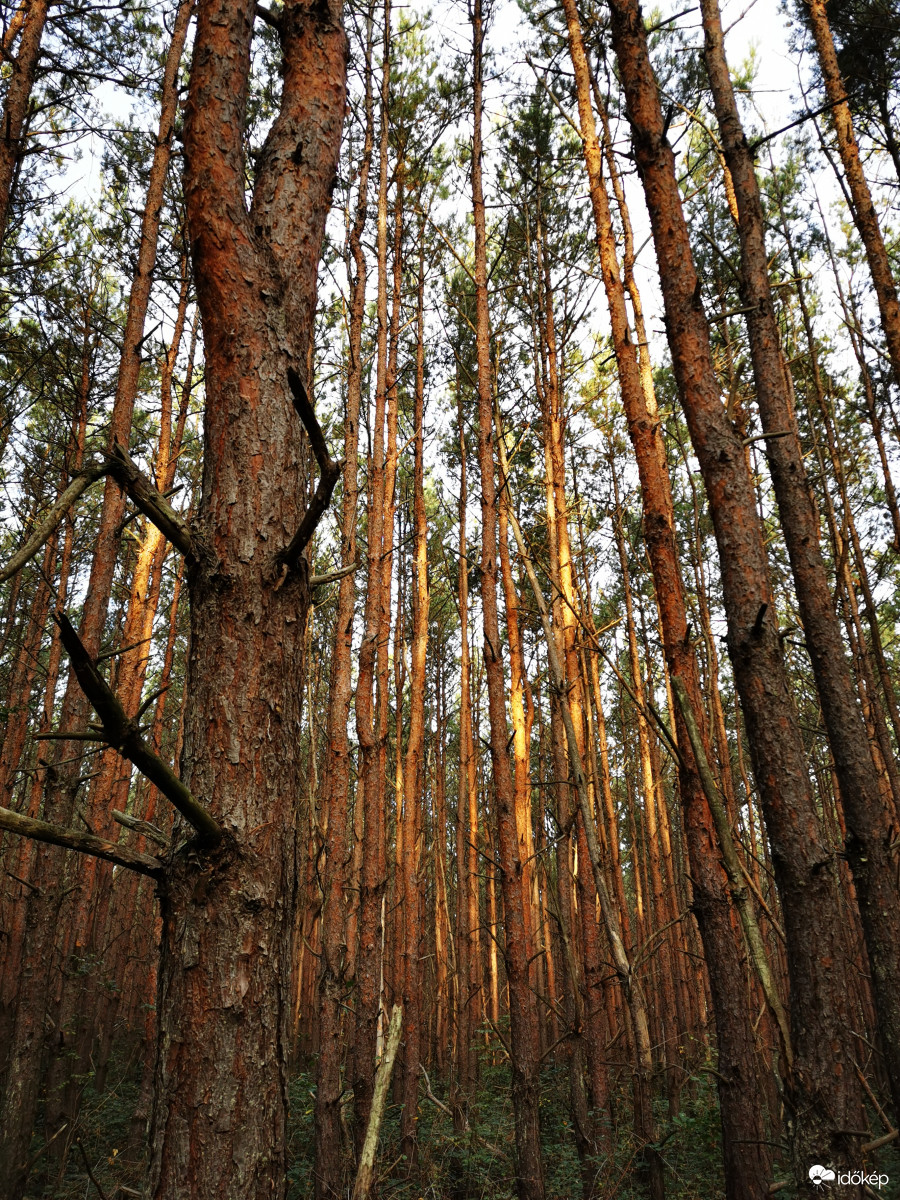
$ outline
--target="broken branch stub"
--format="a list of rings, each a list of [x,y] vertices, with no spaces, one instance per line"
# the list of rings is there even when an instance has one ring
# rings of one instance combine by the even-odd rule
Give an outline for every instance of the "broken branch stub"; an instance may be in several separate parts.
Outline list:
[[[89,854],[152,877],[160,876],[164,864],[155,857],[106,840],[91,834],[58,827],[50,823],[33,819],[6,808],[0,807],[0,829],[36,840]]]
[[[123,707],[100,673],[65,614],[57,612],[55,619],[59,627],[61,639],[81,688],[95,709],[102,725],[104,739],[124,757],[131,761],[156,786],[195,829],[204,843],[211,844],[219,842],[223,835],[219,825],[165,762],[148,748],[137,724],[128,717]]]
[[[296,568],[328,505],[340,474],[342,464],[331,458],[323,432],[316,417],[304,383],[298,373],[289,367],[288,376],[294,407],[306,430],[320,471],[320,478],[314,495],[297,531],[288,546],[278,554],[276,561],[290,571]]]

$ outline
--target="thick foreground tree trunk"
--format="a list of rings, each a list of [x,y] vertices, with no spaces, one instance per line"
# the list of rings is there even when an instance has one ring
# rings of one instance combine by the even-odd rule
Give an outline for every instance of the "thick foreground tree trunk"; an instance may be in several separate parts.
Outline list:
[[[187,1196],[226,1200],[283,1196],[285,1187],[286,1070],[296,885],[296,805],[300,790],[299,715],[309,572],[304,556],[283,554],[302,522],[302,429],[291,398],[301,396],[315,303],[317,263],[335,175],[345,100],[346,43],[339,0],[314,5],[291,0],[278,13],[284,67],[281,106],[258,161],[252,205],[247,212],[242,142],[255,5],[252,0],[204,0],[200,3],[185,131],[186,191],[192,253],[206,350],[205,454],[202,496],[189,572],[191,631],[183,760],[183,780],[214,813],[225,835],[213,849],[179,837],[161,885],[163,928],[158,1000],[159,1040],[151,1145],[151,1194],[158,1200]]]

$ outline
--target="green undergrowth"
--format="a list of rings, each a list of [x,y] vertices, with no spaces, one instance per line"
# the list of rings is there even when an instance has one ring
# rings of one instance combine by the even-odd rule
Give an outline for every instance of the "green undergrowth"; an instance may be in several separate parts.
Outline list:
[[[400,1153],[400,1106],[388,1105],[379,1147],[379,1200],[514,1200],[514,1126],[508,1065],[485,1052],[481,1059],[477,1087],[469,1113],[470,1132],[456,1135],[449,1112],[420,1092],[417,1161],[412,1169]],[[80,1081],[82,1092],[77,1134],[82,1146],[73,1145],[63,1171],[40,1123],[31,1148],[36,1161],[29,1183],[28,1200],[95,1200],[141,1196],[146,1164],[140,1145],[135,1146],[132,1119],[138,1096],[138,1056],[116,1056],[104,1091],[99,1093],[90,1074]],[[630,1121],[630,1074],[625,1070],[614,1080],[609,1111],[591,1116],[604,1132],[608,1151],[580,1162],[571,1121],[567,1065],[547,1064],[541,1075],[541,1129],[547,1200],[582,1200],[588,1177],[596,1200],[645,1200],[647,1193]],[[656,1103],[659,1150],[664,1162],[667,1200],[724,1200],[718,1107],[713,1073],[706,1071],[686,1081],[680,1092],[679,1113],[671,1119],[664,1099]],[[290,1084],[288,1200],[313,1200],[314,1072],[297,1072]],[[900,1154],[895,1142],[870,1155],[865,1168],[889,1179],[872,1192],[882,1200],[900,1200]],[[434,1098],[447,1106],[446,1082],[431,1074],[430,1083]],[[787,1185],[777,1192],[779,1200],[798,1200],[804,1194]],[[822,1195],[838,1196],[847,1189],[822,1187]],[[775,1164],[774,1179],[786,1179],[786,1172]],[[87,1174],[86,1159],[96,1183]]]
[[[424,1097],[420,1101],[418,1127],[419,1159],[412,1173],[400,1153],[400,1106],[388,1106],[379,1149],[379,1195],[384,1200],[514,1200],[514,1125],[508,1066],[483,1058],[474,1102],[469,1112],[470,1133],[456,1136],[449,1114]],[[584,1195],[583,1172],[590,1175],[597,1200],[645,1200],[646,1190],[641,1175],[641,1160],[630,1129],[630,1098],[623,1079],[615,1089],[610,1109],[602,1119],[610,1151],[581,1163],[573,1133],[568,1094],[568,1069],[564,1066],[547,1066],[541,1077],[541,1135],[548,1200],[577,1200]],[[667,1120],[664,1102],[657,1112],[669,1200],[717,1200],[724,1196],[718,1114],[714,1087],[706,1075],[683,1097],[680,1115],[674,1123]],[[312,1195],[314,1082],[312,1076],[300,1075],[291,1088],[291,1122],[289,1200],[304,1200]],[[433,1093],[446,1105],[446,1092],[432,1079]]]

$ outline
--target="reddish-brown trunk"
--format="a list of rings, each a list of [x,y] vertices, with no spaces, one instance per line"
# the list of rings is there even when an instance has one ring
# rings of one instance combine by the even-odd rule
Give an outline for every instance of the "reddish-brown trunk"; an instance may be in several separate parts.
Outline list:
[[[900,385],[900,305],[887,251],[870,190],[864,174],[845,86],[841,74],[824,0],[804,0],[816,47],[832,123],[851,198],[851,215],[864,246],[895,380]]]
[[[590,101],[589,76],[577,10],[573,0],[565,0],[570,49],[576,76],[582,137],[620,382],[630,436],[638,464],[644,513],[644,530],[662,621],[666,657],[670,673],[683,677],[699,712],[699,673],[689,637],[678,559],[672,499],[658,419],[648,408],[648,400],[655,406],[648,362],[640,364],[629,326],[622,284],[618,271],[610,210],[602,175],[602,158]],[[717,1021],[720,1073],[718,1080],[728,1196],[757,1200],[765,1194],[768,1169],[753,1040],[747,1013],[739,1000],[744,990],[743,948],[735,931],[723,872],[716,852],[712,817],[697,774],[685,761],[678,778],[694,887],[694,907],[704,945]],[[630,258],[626,263],[636,318],[641,314]],[[630,222],[623,194],[619,198],[624,222],[630,244]],[[682,724],[677,725],[679,746],[689,745]]]
[[[8,227],[10,201],[15,177],[24,152],[24,141],[34,85],[40,56],[43,33],[51,0],[29,0],[28,4],[22,4],[21,34],[17,54],[11,63],[11,68],[3,110],[0,138],[0,247],[3,242]]]
[[[612,33],[632,128],[635,156],[647,202],[660,271],[668,335],[679,393],[706,487],[718,545],[730,654],[744,711],[785,916],[796,1065],[785,1090],[792,1109],[792,1152],[797,1179],[805,1185],[810,1160],[850,1165],[859,1146],[850,1130],[859,1130],[862,1111],[859,1090],[852,1076],[852,1050],[848,1030],[839,915],[835,905],[833,860],[822,838],[783,662],[763,537],[741,442],[722,402],[711,358],[709,334],[666,130],[638,0],[611,0]]]
[[[334,180],[345,104],[346,43],[339,4],[286,3],[280,10],[283,87],[279,108],[257,163],[252,203],[246,210],[243,134],[255,4],[201,0],[185,125],[186,205],[206,356],[205,458],[202,495],[195,527],[199,550],[189,566],[191,629],[182,773],[188,788],[212,808],[226,835],[212,850],[192,843],[170,860],[161,892],[163,922],[159,990],[159,1030],[149,1189],[155,1200],[191,1194],[232,1200],[284,1196],[286,1087],[297,873],[297,806],[301,792],[298,680],[303,679],[308,569],[303,558],[294,570],[276,569],[272,557],[287,546],[300,524],[303,474],[302,436],[288,384],[288,369],[304,379],[314,314],[319,253]]]
[[[468,492],[466,440],[461,390],[457,379],[457,414],[460,444],[460,463],[458,598],[461,638],[460,661],[460,757],[457,826],[457,861],[458,881],[457,948],[458,964],[456,1070],[461,1103],[468,1103],[477,1068],[476,1031],[481,1022],[483,1010],[479,896],[477,764],[473,732],[469,632],[467,514]]]
[[[491,364],[484,193],[482,187],[481,138],[484,29],[481,0],[475,0],[472,15],[474,59],[473,99],[474,129],[472,144],[472,202],[475,220],[475,289],[478,371],[478,460],[481,471],[481,600],[484,631],[484,664],[487,683],[492,774],[506,939],[506,973],[509,986],[510,1039],[512,1054],[512,1097],[516,1129],[516,1186],[520,1200],[543,1200],[544,1185],[538,1110],[537,1027],[529,982],[528,949],[530,941],[512,783],[506,746],[506,707],[497,595],[497,489],[494,479],[493,420],[493,376]]]
[[[359,755],[359,774],[365,847],[361,867],[356,973],[357,991],[352,1067],[354,1099],[354,1132],[358,1153],[362,1147],[372,1096],[381,987],[383,896],[387,884],[385,814],[383,810],[383,768],[380,751],[381,707],[376,705],[375,682],[383,624],[383,545],[386,527],[385,504],[385,416],[388,387],[388,268],[387,264],[388,172],[388,100],[390,61],[390,0],[385,0],[381,97],[377,223],[377,337],[375,406],[369,476],[367,539],[367,575],[363,638],[359,653],[355,708]]]
[[[864,724],[857,705],[819,540],[818,515],[806,473],[781,349],[773,299],[769,283],[764,217],[752,156],[742,128],[724,52],[724,40],[717,0],[701,0],[706,44],[706,61],[726,160],[733,179],[740,212],[741,280],[756,390],[763,427],[767,434],[766,451],[794,579],[799,609],[833,759],[847,825],[845,847],[855,883],[870,962],[879,1029],[896,1107],[900,1110],[900,890],[890,847],[897,833],[884,810]],[[812,0],[809,8],[817,39],[825,38],[818,25],[825,20],[824,5]],[[834,115],[841,146],[849,128],[849,110]],[[898,324],[897,348],[900,352],[900,315],[894,295],[893,319]],[[824,67],[827,47],[819,45]]]
[[[342,1009],[347,992],[346,929],[346,885],[350,842],[349,811],[351,756],[347,729],[352,699],[353,624],[356,589],[352,570],[340,583],[336,616],[327,730],[327,821],[322,906],[322,956],[317,998],[318,1048],[315,1117],[315,1200],[332,1200],[342,1194],[343,1178],[341,1112]],[[358,451],[362,380],[362,334],[367,274],[367,264],[362,242],[366,219],[369,179],[374,133],[371,54],[374,5],[370,4],[367,15],[365,54],[364,131],[355,216],[349,235],[350,272],[349,326],[341,530],[341,567],[351,567],[357,556]]]

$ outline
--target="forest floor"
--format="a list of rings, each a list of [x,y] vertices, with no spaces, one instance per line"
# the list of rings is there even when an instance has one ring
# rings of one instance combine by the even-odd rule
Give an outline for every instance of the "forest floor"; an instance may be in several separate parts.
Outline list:
[[[399,1106],[388,1107],[380,1145],[379,1200],[514,1200],[513,1129],[508,1066],[482,1057],[478,1094],[471,1114],[472,1134],[455,1137],[449,1115],[424,1096],[419,1105],[419,1162],[410,1174],[399,1150]],[[85,1153],[74,1145],[61,1180],[49,1154],[39,1157],[30,1180],[27,1200],[110,1200],[141,1195],[144,1164],[129,1147],[132,1117],[138,1097],[139,1077],[134,1061],[117,1063],[105,1092],[98,1094],[91,1079],[85,1080],[78,1134]],[[665,1103],[659,1104],[658,1117],[666,1174],[667,1200],[719,1200],[724,1197],[718,1111],[713,1075],[707,1069],[690,1080],[682,1090],[679,1116],[670,1121]],[[542,1136],[548,1200],[578,1200],[583,1195],[582,1174],[571,1125],[566,1065],[548,1065],[542,1074]],[[627,1082],[623,1075],[616,1087],[608,1116],[611,1153],[585,1164],[594,1177],[597,1200],[642,1200],[643,1194],[630,1127]],[[290,1084],[289,1200],[311,1200],[312,1194],[314,1073],[300,1071]],[[865,1168],[888,1176],[889,1182],[871,1193],[881,1200],[900,1200],[900,1151],[889,1145],[870,1157]],[[777,1192],[781,1200],[795,1200],[796,1190],[788,1186]],[[40,1128],[32,1151],[37,1155],[46,1142]],[[444,1101],[443,1089],[432,1080],[434,1093]],[[776,1167],[775,1178],[786,1177]],[[89,1162],[93,1181],[84,1165]]]

